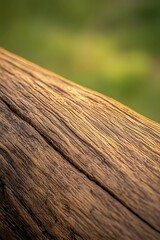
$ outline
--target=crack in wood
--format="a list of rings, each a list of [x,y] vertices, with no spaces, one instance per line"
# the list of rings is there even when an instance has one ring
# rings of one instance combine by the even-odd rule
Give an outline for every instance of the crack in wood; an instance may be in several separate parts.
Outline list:
[[[91,176],[86,172],[82,169],[69,158],[64,153],[61,149],[54,145],[52,141],[42,133],[39,130],[28,118],[16,109],[16,108],[1,97],[0,98],[14,114],[22,120],[24,121],[34,128],[36,132],[38,132],[48,145],[49,145],[56,151],[68,162],[78,171],[83,174],[91,181],[99,187],[117,201],[121,204],[129,211],[138,218],[151,228],[157,232],[160,233],[160,231],[158,230],[146,220],[144,219],[135,212],[129,207],[120,199],[112,192],[101,184],[94,176]]]
[[[3,199],[5,199],[5,188],[8,188],[12,193],[15,197],[15,198],[27,212],[32,219],[35,223],[40,228],[43,235],[49,240],[57,240],[57,238],[50,233],[49,232],[44,226],[39,219],[33,212],[32,209],[27,206],[23,200],[20,195],[16,194],[7,184],[6,186],[3,179],[3,175],[1,176],[0,177],[0,198],[3,202]],[[12,159],[4,149],[0,147],[0,155],[1,155],[10,162],[9,163],[14,170],[15,172],[15,168],[13,164],[13,160]],[[76,240],[78,236],[78,239],[83,239],[79,234],[70,228],[68,228],[68,230],[71,236],[71,239]],[[50,214],[53,218],[55,222],[61,224],[55,215],[48,209],[50,212]],[[28,235],[24,233],[26,232],[24,231],[23,239],[28,239]],[[35,237],[32,238],[35,239]]]

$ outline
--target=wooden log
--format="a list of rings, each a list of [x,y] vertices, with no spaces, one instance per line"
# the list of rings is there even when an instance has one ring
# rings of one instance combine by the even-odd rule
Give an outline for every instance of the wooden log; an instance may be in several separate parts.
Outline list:
[[[140,115],[112,99],[82,87],[64,79],[0,48],[0,239],[7,240],[34,239],[65,239],[89,239],[93,240],[114,239],[131,239],[135,240],[150,239],[160,239],[160,125]]]

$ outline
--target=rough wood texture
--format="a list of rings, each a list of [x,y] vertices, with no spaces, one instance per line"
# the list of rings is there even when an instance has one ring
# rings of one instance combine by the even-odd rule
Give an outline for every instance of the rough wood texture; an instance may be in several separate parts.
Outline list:
[[[65,239],[88,239],[93,240],[122,239],[145,240],[160,239],[160,125],[138,114],[117,102],[66,80],[2,49],[0,53],[0,191],[0,239],[6,240],[33,239]]]

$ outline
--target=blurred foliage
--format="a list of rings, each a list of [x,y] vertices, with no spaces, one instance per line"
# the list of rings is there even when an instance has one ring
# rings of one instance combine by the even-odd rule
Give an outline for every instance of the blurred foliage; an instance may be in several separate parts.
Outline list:
[[[1,46],[34,62],[80,84],[112,97],[125,104],[146,116],[160,122],[160,1],[156,0],[114,0],[110,1],[104,0],[60,0],[62,1],[48,0],[43,1],[37,0],[0,0],[0,44]]]

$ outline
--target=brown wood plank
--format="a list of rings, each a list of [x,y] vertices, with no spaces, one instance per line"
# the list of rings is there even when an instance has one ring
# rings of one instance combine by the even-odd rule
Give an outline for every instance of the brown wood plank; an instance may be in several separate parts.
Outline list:
[[[1,101],[0,120],[0,161],[1,191],[0,196],[2,204],[0,208],[0,231],[0,237],[7,239],[8,234],[14,239],[30,239],[138,239],[157,239],[160,234],[160,125],[138,114],[112,99],[108,98],[70,82],[4,50],[0,50],[0,97]],[[13,221],[18,231],[14,232]],[[9,208],[13,208],[13,213],[10,212]],[[17,214],[20,219],[15,219]]]

